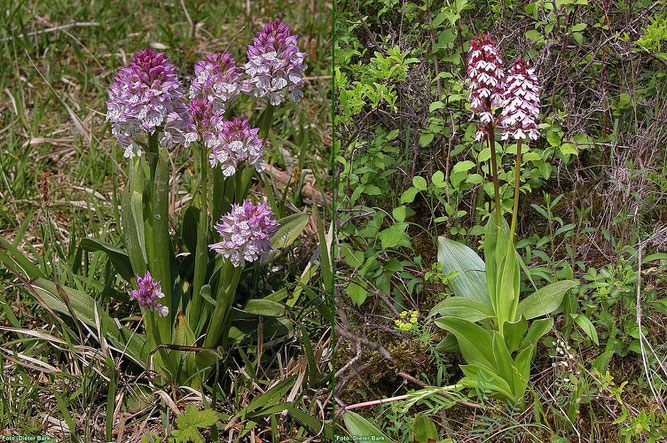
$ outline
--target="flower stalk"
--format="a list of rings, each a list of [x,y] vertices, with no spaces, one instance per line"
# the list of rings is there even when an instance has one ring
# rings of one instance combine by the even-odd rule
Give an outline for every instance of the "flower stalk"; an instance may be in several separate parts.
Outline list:
[[[499,226],[501,225],[501,210],[499,192],[499,188],[496,153],[495,146],[495,133],[493,125],[489,125],[487,129],[487,139],[489,147],[491,154],[492,172],[494,188],[495,213],[496,217],[496,225]]]
[[[201,308],[201,288],[204,284],[208,262],[208,251],[207,247],[208,227],[208,208],[207,204],[208,190],[208,175],[207,152],[206,147],[202,144],[200,144],[200,189],[200,202],[199,221],[197,227],[197,238],[195,260],[195,266],[193,284],[191,314],[198,316]]]
[[[515,170],[515,182],[514,197],[513,212],[510,233],[510,242],[514,243],[514,238],[516,229],[518,214],[518,206],[520,191],[521,160],[521,150],[522,140],[518,138],[517,143],[516,161]]]

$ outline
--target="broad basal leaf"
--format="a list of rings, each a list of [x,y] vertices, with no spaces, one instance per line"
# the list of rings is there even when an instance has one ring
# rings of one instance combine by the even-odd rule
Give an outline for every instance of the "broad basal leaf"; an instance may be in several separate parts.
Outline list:
[[[440,302],[430,311],[429,316],[438,315],[444,317],[454,317],[464,319],[472,322],[476,322],[493,316],[493,312],[489,307],[478,302],[467,298],[454,296],[455,297],[450,297]]]
[[[516,314],[517,317],[523,315],[526,319],[530,319],[542,316],[553,312],[561,305],[563,297],[568,290],[579,285],[579,282],[572,280],[562,280],[548,285],[538,290],[520,302]]]
[[[485,273],[485,265],[481,258],[471,249],[467,246],[442,236],[438,238],[438,261],[442,268],[442,273],[448,275],[454,271],[458,271],[458,275],[450,280],[450,285],[455,295],[473,300],[490,308],[492,306],[489,298]]]
[[[368,420],[358,414],[351,411],[346,411],[343,416],[346,428],[351,435],[364,436],[371,437],[375,436],[377,440],[383,439],[387,441],[391,440],[383,434],[384,433]]]
[[[492,338],[488,331],[474,323],[457,318],[449,317],[444,317],[434,321],[438,326],[449,331],[455,335],[461,352],[467,363],[474,364],[480,364],[496,371],[497,367],[495,360],[493,362]]]

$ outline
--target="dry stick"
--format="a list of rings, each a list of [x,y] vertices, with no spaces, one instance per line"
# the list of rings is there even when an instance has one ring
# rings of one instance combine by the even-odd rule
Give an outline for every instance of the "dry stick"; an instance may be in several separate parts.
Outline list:
[[[517,223],[518,205],[520,190],[520,179],[521,157],[521,149],[522,139],[518,139],[517,142],[516,165],[515,178],[515,185],[514,202],[513,211],[510,234],[510,242],[512,243],[514,239],[515,231]]]
[[[364,407],[378,405],[396,401],[400,401],[408,399],[409,395],[402,395],[400,396],[394,397],[376,400],[365,402],[355,404],[347,406],[341,409],[344,411]]]
[[[390,353],[381,345],[377,343],[372,342],[364,338],[355,335],[340,327],[335,327],[335,334],[346,338],[351,341],[360,343],[372,350],[379,352],[383,357],[389,360],[394,361]]]

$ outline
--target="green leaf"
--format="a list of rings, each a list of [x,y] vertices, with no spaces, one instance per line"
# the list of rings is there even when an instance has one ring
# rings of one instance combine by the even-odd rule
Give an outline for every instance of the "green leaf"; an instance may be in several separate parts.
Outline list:
[[[467,364],[460,367],[466,377],[460,381],[465,385],[472,388],[477,387],[487,389],[500,395],[510,400],[514,400],[514,396],[511,388],[507,381],[500,377],[497,372],[479,364]],[[479,385],[477,381],[479,378],[485,381],[484,385]]]
[[[353,302],[359,306],[364,302],[368,295],[368,291],[361,286],[355,283],[350,283],[347,288],[347,293],[350,298]]]
[[[442,353],[455,353],[453,352],[459,353],[460,351],[456,337],[452,334],[448,334],[445,338],[436,345],[436,351]]]
[[[433,422],[427,417],[419,413],[414,419],[412,428],[413,438],[413,443],[427,443],[436,442],[440,439],[436,428]]]
[[[458,275],[451,279],[449,283],[455,295],[468,298],[486,306],[491,307],[491,303],[488,294],[485,272],[485,264],[477,254],[467,246],[442,236],[438,237],[438,260],[445,275],[448,275],[457,270]]]
[[[182,217],[181,232],[181,237],[187,249],[194,255],[196,252],[197,232],[198,222],[200,217],[199,210],[196,206],[189,206],[185,211]]]
[[[593,324],[590,319],[586,316],[582,314],[577,314],[574,320],[582,329],[593,341],[599,347],[599,341],[597,332]]]
[[[259,316],[272,317],[282,317],[285,313],[285,307],[283,304],[267,299],[249,299],[242,311],[243,312]]]
[[[178,429],[173,430],[171,435],[175,438],[177,442],[185,442],[194,441],[195,443],[204,442],[204,440],[198,429],[210,427],[218,421],[218,414],[214,411],[210,409],[206,409],[199,411],[197,407],[193,405],[187,405],[185,412],[177,416],[177,425]]]
[[[571,154],[578,155],[578,151],[576,147],[573,144],[569,143],[563,143],[559,148],[562,154],[567,155],[567,154]]]
[[[399,222],[388,228],[380,232],[379,237],[381,241],[382,247],[385,250],[399,246],[402,243],[403,239],[407,237],[405,232],[409,224],[404,222]]]
[[[379,187],[370,184],[366,184],[363,188],[364,188],[363,193],[373,196],[381,195],[383,193],[382,192]]]
[[[533,29],[534,30],[530,30],[525,33],[526,38],[533,42],[535,42],[542,38],[542,35],[537,31]]]
[[[498,279],[502,271],[502,261],[506,252],[505,244],[509,238],[509,228],[503,217],[500,229],[499,229],[493,216],[489,218],[484,230],[485,234],[483,246],[484,248],[486,285],[488,293],[490,304],[496,313],[499,297],[498,292],[499,288]]]
[[[411,203],[415,200],[414,199],[419,192],[419,190],[415,187],[409,187],[402,195],[400,200],[400,204]]]
[[[554,322],[553,318],[547,318],[543,319],[539,319],[532,322],[526,334],[521,343],[520,348],[524,349],[529,346],[533,345],[536,346],[539,339],[551,330]]]
[[[498,332],[494,331],[492,341],[493,356],[498,368],[498,375],[510,386],[512,393],[516,396],[517,392],[514,380],[514,374],[513,361],[502,336]]]
[[[379,429],[372,423],[365,418],[351,411],[346,411],[343,416],[344,423],[348,431],[351,435],[362,436],[369,438],[375,437],[376,441],[382,439],[388,441],[392,441],[384,435],[380,429]]]
[[[103,251],[109,258],[114,267],[120,276],[128,282],[135,278],[128,255],[120,249],[106,242],[90,238],[83,238],[79,244],[81,248],[87,251]]]
[[[324,423],[317,418],[303,412],[289,403],[279,403],[279,404],[263,410],[262,415],[276,414],[284,411],[288,411],[290,415],[302,424],[308,427],[314,434],[318,434],[323,431],[325,436],[331,441],[333,441],[333,427]]]
[[[282,249],[287,247],[293,243],[297,239],[304,229],[310,218],[310,214],[306,213],[301,213],[299,214],[293,214],[279,220],[280,225],[277,231],[271,239],[271,244],[274,249]]]
[[[578,32],[574,32],[571,34],[573,38],[578,44],[582,44],[584,39],[582,34]]]
[[[547,140],[551,146],[553,146],[557,147],[561,145],[561,138],[559,134],[551,130],[547,131]]]
[[[395,208],[394,208],[392,212],[393,217],[397,220],[395,221],[401,222],[405,221],[407,214],[407,209],[409,209],[405,206],[399,206]]]
[[[423,147],[428,146],[426,145],[430,144],[434,137],[434,133],[425,133],[420,136],[420,146]]]
[[[444,317],[436,320],[435,323],[442,328],[447,330],[455,335],[461,352],[467,363],[472,364],[478,364],[486,367],[490,369],[496,370],[497,366],[493,356],[492,339],[491,335],[486,330],[474,323],[462,319],[449,317]]]
[[[14,268],[18,265],[25,274],[30,279],[41,277],[46,279],[46,275],[37,267],[33,264],[31,260],[27,257],[16,247],[4,239],[0,237],[0,243],[6,248],[8,254],[0,253],[0,259],[6,266]]]
[[[570,31],[573,32],[577,32],[586,29],[587,25],[586,23],[579,23],[570,27]]]
[[[504,325],[506,321],[514,321],[516,318],[516,311],[518,306],[520,294],[520,268],[517,259],[517,255],[511,241],[507,240],[505,243],[505,255],[502,264],[502,271],[498,274],[499,280],[495,283],[498,289],[496,310],[497,320],[500,325]]]
[[[442,171],[436,171],[432,176],[431,180],[434,185],[439,186],[443,186],[445,182],[444,181],[444,175]]]
[[[146,271],[147,259],[145,232],[142,201],[143,197],[141,193],[137,192],[133,192],[128,187],[128,192],[123,194],[122,211],[122,215],[123,233],[128,256],[132,264],[133,274],[144,275]]]
[[[513,383],[514,393],[517,399],[523,397],[527,388],[530,376],[530,368],[535,350],[533,345],[530,345],[519,353],[516,358],[513,365],[514,373]]]
[[[437,102],[432,102],[429,107],[429,113],[431,113],[436,110],[439,109],[443,108],[445,106],[443,102],[439,101],[435,101]]]
[[[465,172],[473,168],[476,165],[472,161],[466,160],[465,161],[461,161],[455,164],[452,169],[452,173]]]
[[[266,408],[274,406],[282,396],[284,396],[293,386],[296,376],[291,376],[271,387],[268,391],[254,398],[243,410],[242,414],[244,417],[249,416],[256,416],[262,414],[261,408]]]
[[[197,372],[195,357],[196,359],[196,354],[192,352],[170,351],[168,358],[180,367],[185,367],[186,369],[179,379],[179,383],[188,384],[196,389],[201,389],[201,384]],[[179,312],[176,318],[173,335],[173,344],[185,346],[194,346],[195,342],[194,334],[187,321],[183,312]]]
[[[412,181],[415,188],[416,188],[421,191],[425,191],[427,188],[427,182],[423,177],[419,176],[415,176]]]
[[[513,353],[520,349],[521,342],[528,328],[528,323],[523,315],[520,319],[515,322],[511,322],[507,321],[503,326],[504,336],[507,347],[510,353]]]
[[[519,303],[516,316],[525,315],[526,319],[530,319],[546,315],[558,309],[566,292],[570,289],[579,285],[579,281],[569,280],[565,280],[550,284],[534,292]]]
[[[437,304],[429,313],[429,317],[438,314],[443,317],[454,317],[464,319],[472,322],[476,322],[493,316],[493,311],[487,306],[465,297],[454,296],[446,299]]]

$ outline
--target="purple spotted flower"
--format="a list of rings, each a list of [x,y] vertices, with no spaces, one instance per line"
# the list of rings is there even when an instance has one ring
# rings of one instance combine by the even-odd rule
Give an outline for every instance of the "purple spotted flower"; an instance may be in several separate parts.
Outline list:
[[[130,291],[129,296],[137,301],[141,306],[147,309],[157,311],[160,316],[164,316],[168,315],[169,311],[167,307],[160,304],[157,300],[164,297],[164,293],[162,292],[160,282],[153,279],[149,271],[148,270],[143,278],[138,275],[136,276],[138,285],[138,289]]]
[[[482,33],[470,42],[470,48],[468,54],[468,65],[467,70],[468,88],[470,92],[471,111],[478,115],[480,124],[475,139],[479,142],[494,123],[494,108],[502,105],[504,82],[504,65],[499,53],[495,46],[495,42],[488,34]]]
[[[258,138],[259,129],[250,127],[247,120],[242,120],[235,117],[232,121],[222,121],[217,128],[217,139],[212,139],[211,148],[212,152],[209,155],[209,160],[212,167],[221,167],[224,176],[232,176],[240,163],[245,161],[248,165],[255,167],[257,171],[261,171],[263,167],[263,159],[264,153],[262,145],[263,139]]]
[[[184,141],[184,132],[190,120],[183,100],[184,94],[181,84],[175,72],[175,68],[162,53],[157,53],[152,49],[145,49],[136,54],[129,67],[122,67],[108,91],[109,96],[107,118],[111,123],[113,133],[125,149],[124,157],[132,158],[136,154],[141,155],[140,143],[145,142],[139,139],[143,133],[153,134],[161,129],[160,144],[168,148]]]
[[[221,217],[220,223],[215,225],[215,228],[222,237],[222,241],[209,245],[209,247],[231,261],[234,267],[243,267],[246,261],[251,262],[256,260],[263,254],[271,250],[270,239],[277,230],[279,223],[272,218],[273,212],[268,208],[266,203],[259,205],[254,205],[248,200],[244,200],[241,205],[233,204],[231,212]]]
[[[191,143],[202,140],[207,148],[212,148],[219,145],[218,136],[218,127],[220,127],[223,120],[223,111],[213,111],[214,104],[208,98],[204,97],[198,97],[191,100],[188,106],[191,122],[185,135],[185,146],[188,147]]]
[[[536,140],[539,134],[539,128],[536,123],[539,113],[540,101],[538,80],[535,74],[535,70],[524,59],[520,59],[513,64],[506,81],[506,87],[500,125],[503,132],[502,139],[506,140],[511,136],[516,140],[530,138]]]
[[[241,91],[242,85],[241,79],[242,73],[240,69],[235,66],[235,61],[230,53],[217,53],[212,55],[208,55],[203,59],[198,61],[194,66],[195,78],[191,84],[189,92],[190,98],[201,97],[206,97],[212,104],[213,111],[224,111],[229,105],[235,101]]]
[[[244,91],[257,98],[268,98],[272,105],[278,105],[284,101],[288,92],[293,101],[299,102],[303,95],[302,88],[304,83],[302,76],[308,66],[304,64],[305,52],[300,52],[297,43],[298,36],[290,34],[290,27],[276,20],[267,24],[253,39],[253,44],[248,46],[248,62],[244,66],[246,73],[249,77],[244,86]]]

